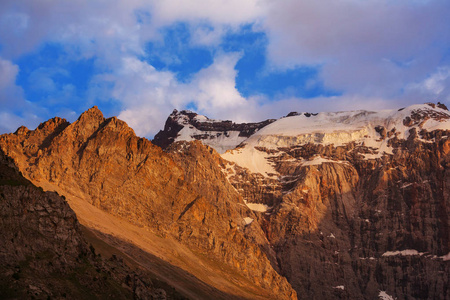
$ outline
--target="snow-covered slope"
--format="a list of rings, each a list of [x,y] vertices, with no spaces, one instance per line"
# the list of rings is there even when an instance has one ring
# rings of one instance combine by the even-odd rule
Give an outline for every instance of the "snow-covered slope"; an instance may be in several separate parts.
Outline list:
[[[174,140],[174,142],[181,141],[191,141],[199,139],[205,144],[215,149],[217,152],[222,153],[226,152],[228,150],[233,149],[242,142],[247,139],[247,137],[241,136],[239,131],[228,131],[224,132],[220,131],[202,131],[191,125],[186,124],[179,132],[178,135]]]
[[[285,154],[281,149],[297,147],[308,144],[342,146],[352,143],[371,150],[361,154],[367,159],[375,159],[387,154],[392,154],[393,149],[391,139],[407,139],[413,131],[418,134],[417,138],[421,139],[420,131],[450,130],[450,113],[444,105],[428,103],[410,106],[402,109],[375,111],[366,111],[324,112],[316,114],[306,113],[292,113],[278,120],[268,120],[258,123],[237,124],[230,121],[213,120],[190,111],[174,111],[167,120],[164,129],[155,136],[154,143],[164,148],[174,142],[200,140],[220,153],[222,157],[255,173],[259,173],[267,177],[278,177],[273,164],[273,158]],[[296,159],[297,163],[304,165],[315,165],[333,161],[326,157],[316,156],[308,159]]]
[[[408,139],[412,128],[419,132],[423,129],[430,131],[439,129],[450,130],[450,112],[444,108],[439,107],[433,104],[424,104],[420,105],[413,105],[403,109],[395,110],[385,110],[376,112],[366,111],[326,112],[313,115],[305,113],[279,119],[263,128],[244,141],[245,146],[227,152],[222,155],[224,158],[250,170],[255,173],[260,173],[266,176],[276,173],[268,158],[274,155],[267,153],[267,149],[289,148],[304,145],[309,143],[327,145],[340,146],[350,143],[354,143],[376,150],[377,154],[367,154],[366,159],[380,157],[384,154],[392,154],[392,147],[388,145],[391,138]],[[315,156],[314,163],[330,161]],[[313,162],[305,161],[304,164],[312,164]]]
[[[164,129],[159,132],[155,137],[153,143],[164,148],[174,142],[181,141],[201,140],[206,145],[210,146],[220,153],[223,153],[229,149],[233,149],[259,129],[276,120],[268,120],[257,123],[246,123],[238,124],[231,121],[214,120],[187,110],[181,111],[174,110],[167,120]]]
[[[380,139],[380,134],[376,128],[382,125],[387,132],[395,129],[398,138],[404,139],[408,137],[410,128],[425,129],[429,131],[437,129],[450,129],[450,122],[448,122],[450,115],[449,111],[436,107],[434,108],[426,104],[421,105],[415,105],[399,110],[386,110],[377,112],[363,111],[336,112],[320,113],[315,116],[306,117],[305,114],[283,118],[269,125],[257,132],[245,142],[250,145],[272,148],[281,147],[288,147],[301,144],[314,143],[341,145],[351,142],[375,142]],[[408,126],[406,118],[410,118],[415,115]]]

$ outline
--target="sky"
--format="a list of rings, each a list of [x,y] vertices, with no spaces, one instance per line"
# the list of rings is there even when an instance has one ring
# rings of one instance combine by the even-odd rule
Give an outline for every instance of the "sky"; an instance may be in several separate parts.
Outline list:
[[[445,0],[164,0],[38,0],[1,0],[0,5],[0,133],[13,132],[22,124],[31,129],[56,115],[72,122],[84,111],[95,105],[99,107],[106,117],[117,116],[128,123],[138,135],[152,138],[164,125],[166,119],[173,109],[189,109],[212,118],[248,122],[280,117],[292,111],[305,112],[394,109],[417,103],[440,102],[450,106],[450,1]]]

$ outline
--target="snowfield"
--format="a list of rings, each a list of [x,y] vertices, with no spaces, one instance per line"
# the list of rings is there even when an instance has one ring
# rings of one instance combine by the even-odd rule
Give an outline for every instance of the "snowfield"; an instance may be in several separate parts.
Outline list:
[[[386,154],[392,154],[392,148],[388,146],[388,137],[382,139],[376,128],[382,125],[387,132],[394,130],[398,138],[406,140],[412,127],[419,131],[423,129],[430,131],[438,129],[450,130],[450,112],[437,107],[433,108],[427,104],[410,106],[399,110],[385,110],[376,112],[364,111],[332,112],[326,112],[315,115],[307,114],[300,114],[296,116],[284,117],[264,127],[243,142],[244,146],[237,149],[229,150],[222,154],[223,158],[249,170],[254,173],[259,173],[267,177],[271,177],[277,175],[272,163],[267,159],[271,156],[265,152],[257,150],[257,148],[276,149],[280,147],[292,147],[311,143],[327,145],[341,146],[353,142],[374,149],[377,153],[364,155],[365,159],[374,159],[379,158]],[[344,163],[316,156],[313,160],[306,160],[301,163],[305,166],[318,165],[324,163]],[[414,114],[428,116],[413,126],[404,126],[404,120]]]

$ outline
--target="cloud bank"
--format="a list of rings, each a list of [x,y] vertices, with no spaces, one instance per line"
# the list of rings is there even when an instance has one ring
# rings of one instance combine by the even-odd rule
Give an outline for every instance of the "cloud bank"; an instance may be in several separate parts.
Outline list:
[[[261,0],[239,1],[174,0],[160,1],[131,0],[61,1],[4,0],[0,5],[0,131],[12,131],[21,123],[31,127],[58,112],[69,118],[92,105],[98,105],[109,113],[116,114],[130,124],[139,135],[151,137],[162,127],[165,119],[172,109],[190,108],[214,118],[231,119],[238,121],[254,121],[282,116],[293,110],[308,111],[393,108],[419,102],[440,101],[450,105],[450,4],[447,0],[411,1],[360,0],[286,1]],[[275,99],[255,89],[243,95],[236,85],[237,79],[246,76],[239,62],[253,59],[250,49],[246,45],[262,47],[258,77],[303,68],[317,69],[317,76],[307,80],[312,87],[318,82],[322,88],[315,96],[300,98],[283,91]],[[182,78],[178,69],[191,63],[184,52],[193,50],[208,54],[210,62],[195,69]],[[41,56],[46,45],[57,45],[62,49],[53,66],[38,65],[39,59],[24,60],[29,55]],[[85,79],[71,82],[73,65],[84,61],[93,62]],[[250,38],[243,34],[244,30],[266,36],[263,43],[251,43]],[[185,32],[177,31],[177,24],[182,24]],[[38,92],[47,96],[34,99]],[[177,48],[170,47],[177,39]],[[148,48],[157,43],[160,48]],[[257,76],[246,80],[257,80]]]

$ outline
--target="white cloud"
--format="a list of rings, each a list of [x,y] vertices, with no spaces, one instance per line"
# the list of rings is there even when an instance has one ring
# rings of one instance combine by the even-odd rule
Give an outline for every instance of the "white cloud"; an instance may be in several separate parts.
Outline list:
[[[444,56],[450,40],[450,18],[450,6],[448,1],[379,1],[372,0],[366,1],[352,0],[340,1],[328,0],[318,1],[308,0],[302,1],[289,0],[285,1],[267,1],[270,8],[264,27],[269,36],[268,55],[273,64],[281,68],[302,65],[316,65],[321,67],[324,83],[327,87],[352,94],[357,93],[366,96],[383,96],[387,98],[398,97],[405,85],[420,78],[424,78],[442,63],[440,59]]]
[[[0,57],[0,103],[3,110],[10,110],[14,107],[18,106],[23,105],[23,93],[22,89],[15,84],[16,78],[19,71],[19,67],[11,62]]]
[[[246,103],[246,99],[240,95],[235,86],[235,79],[237,75],[237,72],[234,68],[241,55],[234,53],[230,54],[223,54],[217,57],[212,65],[198,72],[190,84],[189,88],[191,91],[192,102],[195,102],[200,112],[210,112],[214,114],[219,110],[223,112],[223,110],[235,110],[237,109]]]
[[[209,0],[194,0],[188,1],[178,0],[152,1],[152,9],[154,17],[153,22],[159,26],[168,24],[179,21],[186,21],[194,23],[207,21],[215,25],[222,24],[227,24],[231,26],[240,26],[241,24],[255,22],[263,16],[266,10],[265,6],[261,4],[259,0],[249,0],[245,1],[237,0],[230,0],[226,1],[220,0],[213,1]]]
[[[299,1],[251,0],[247,1],[199,0],[185,1],[179,0],[151,1],[137,0],[59,1],[8,0],[0,2],[0,39],[2,46],[0,64],[0,102],[10,104],[15,98],[15,107],[30,107],[23,98],[23,90],[15,84],[18,68],[11,60],[36,49],[45,42],[55,42],[63,45],[69,54],[67,59],[96,58],[96,75],[90,84],[89,103],[114,99],[121,107],[120,117],[126,120],[141,135],[152,135],[161,128],[167,116],[173,108],[183,108],[192,103],[203,113],[216,118],[228,118],[238,121],[253,120],[283,115],[290,110],[320,110],[392,107],[418,101],[429,101],[428,97],[450,101],[448,68],[443,63],[450,39],[450,6],[447,0],[414,1],[360,0],[309,0]],[[300,65],[317,66],[320,70],[318,81],[324,83],[326,87],[343,93],[342,97],[325,97],[310,99],[287,98],[276,102],[260,96],[244,98],[235,87],[236,75],[235,65],[241,56],[235,53],[221,53],[219,48],[212,51],[216,55],[213,64],[192,75],[189,82],[179,82],[175,73],[158,70],[145,61],[145,46],[148,41],[163,40],[161,28],[185,21],[191,34],[190,45],[213,47],[219,46],[224,35],[233,31],[238,32],[242,25],[251,24],[254,29],[266,32],[268,39],[268,70],[292,68]],[[75,101],[71,96],[74,86],[56,88],[51,74],[37,69],[34,73],[36,88],[49,91],[61,90],[58,102],[68,95],[67,101]],[[178,57],[166,57],[173,60]]]
[[[445,66],[437,68],[439,69],[424,79],[424,80],[417,83],[411,83],[405,88],[407,97],[418,100],[419,99],[423,99],[423,101],[432,101],[436,102],[439,101],[444,103],[450,106],[450,66]]]
[[[42,113],[42,110],[24,99],[23,91],[21,87],[17,86],[15,82],[19,71],[19,67],[10,61],[0,57],[0,134],[15,131],[19,126],[24,125],[34,129],[39,124],[40,120],[37,115]],[[16,114],[19,108],[21,112],[21,115]]]
[[[138,135],[150,136],[156,134],[158,130],[162,128],[167,117],[173,108],[181,109],[190,104],[195,105],[200,113],[204,113],[212,117],[231,118],[235,120],[248,119],[249,101],[241,96],[235,86],[236,71],[234,67],[240,56],[238,53],[218,55],[212,65],[200,71],[187,83],[181,83],[176,80],[175,74],[167,71],[159,71],[144,61],[129,57],[122,60],[122,68],[113,74],[97,76],[96,82],[109,82],[114,85],[111,96],[122,103],[123,109],[119,116],[135,129]]]
[[[450,85],[450,67],[447,67],[443,68],[439,68],[437,72],[433,74],[428,78],[424,81],[423,87],[427,90],[437,95],[441,94],[445,89],[447,87]]]
[[[39,117],[31,112],[24,112],[23,116],[19,116],[14,113],[6,111],[0,111],[0,134],[4,133],[8,133],[15,132],[19,127],[23,125],[29,128],[34,129],[41,121]]]
[[[0,57],[0,89],[3,89],[8,87],[14,84],[16,77],[18,73],[18,66],[7,60],[5,60]]]

